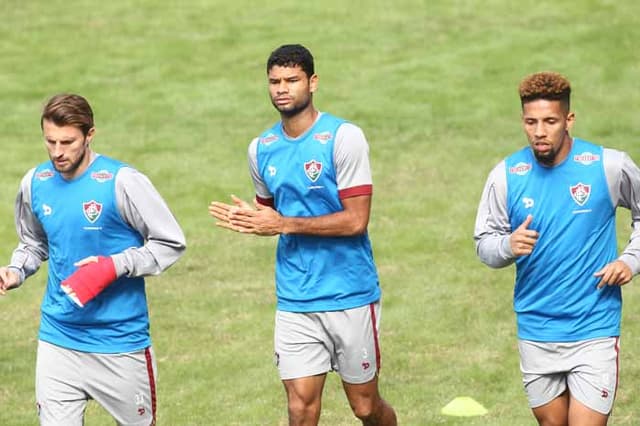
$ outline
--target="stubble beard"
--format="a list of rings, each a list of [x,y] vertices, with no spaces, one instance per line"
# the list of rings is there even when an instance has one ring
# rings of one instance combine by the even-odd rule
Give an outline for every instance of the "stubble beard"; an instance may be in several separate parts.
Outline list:
[[[552,166],[554,164],[556,157],[556,152],[552,150],[551,150],[547,153],[542,154],[537,151],[533,150],[536,160],[541,163],[548,166]]]
[[[62,169],[58,167],[53,159],[51,159],[54,167],[58,172],[62,174],[73,175],[78,169],[82,163],[84,159],[87,154],[87,150],[85,149],[80,156],[75,162],[70,163],[68,167]]]
[[[278,110],[283,118],[290,118],[295,116],[306,109],[310,105],[311,101],[311,97],[308,97],[305,101],[299,104],[294,104],[293,106],[289,107],[282,108],[277,105],[272,99],[273,106]]]

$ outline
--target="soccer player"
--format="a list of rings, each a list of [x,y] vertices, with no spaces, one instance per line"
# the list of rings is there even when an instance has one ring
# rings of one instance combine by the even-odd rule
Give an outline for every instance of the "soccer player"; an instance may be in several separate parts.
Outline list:
[[[251,176],[256,190],[255,208],[234,196],[233,203],[211,202],[208,212],[218,220],[217,225],[239,232],[261,235],[279,235],[276,259],[276,282],[277,304],[274,344],[277,367],[287,395],[290,425],[313,425],[319,422],[322,392],[327,372],[334,370],[340,374],[346,394],[354,414],[366,425],[396,425],[396,415],[391,406],[381,398],[378,389],[380,362],[378,335],[380,316],[380,287],[367,232],[372,192],[372,182],[368,156],[368,144],[360,127],[314,108],[312,97],[318,86],[312,54],[302,45],[283,45],[271,53],[267,63],[268,84],[271,101],[282,119],[250,143],[248,156]]]
[[[621,315],[621,286],[627,284],[640,270],[640,170],[625,152],[605,148],[569,135],[576,116],[570,109],[570,82],[564,77],[554,72],[542,72],[525,77],[519,88],[522,110],[522,124],[530,145],[505,158],[489,174],[478,209],[474,235],[478,257],[490,267],[499,268],[516,263],[514,306],[517,318],[520,359],[524,388],[534,415],[540,425],[606,425],[614,402],[618,381],[619,343]],[[618,206],[630,209],[634,227],[629,242],[621,255],[617,255],[615,213]]]
[[[19,243],[8,266],[0,268],[0,294],[17,287],[48,259],[48,281],[42,305],[36,367],[36,396],[39,419],[42,425],[82,425],[87,400],[93,399],[103,406],[120,425],[155,425],[156,407],[156,363],[150,340],[144,276],[157,275],[177,261],[185,249],[185,236],[171,212],[148,178],[130,166],[94,152],[91,147],[95,132],[92,108],[84,97],[71,94],[60,94],[51,98],[45,106],[41,118],[41,126],[50,160],[30,170],[22,180],[15,206],[15,217]]]

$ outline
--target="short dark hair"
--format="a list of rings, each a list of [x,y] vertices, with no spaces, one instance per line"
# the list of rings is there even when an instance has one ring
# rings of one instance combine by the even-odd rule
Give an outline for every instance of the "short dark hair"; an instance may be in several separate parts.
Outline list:
[[[289,44],[281,46],[272,52],[267,61],[267,74],[273,66],[291,67],[300,66],[309,78],[314,74],[314,60],[310,50],[299,44]]]
[[[43,110],[41,118],[41,129],[44,120],[50,121],[59,126],[65,126],[69,125],[77,128],[81,130],[85,137],[94,125],[93,112],[88,102],[84,97],[74,94],[58,94],[49,99]]]
[[[540,99],[561,101],[568,111],[570,107],[570,102],[571,86],[569,80],[561,74],[554,72],[539,72],[530,75],[523,79],[519,86],[519,93],[522,105],[528,102]]]

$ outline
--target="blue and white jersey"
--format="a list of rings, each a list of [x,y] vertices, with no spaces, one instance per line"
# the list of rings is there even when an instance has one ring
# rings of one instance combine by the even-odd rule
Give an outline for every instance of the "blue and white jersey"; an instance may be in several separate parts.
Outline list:
[[[146,176],[118,161],[97,155],[82,174],[70,180],[64,179],[49,161],[29,171],[23,179],[16,201],[16,225],[20,243],[14,251],[9,267],[17,269],[23,280],[36,272],[43,261],[50,261],[47,285],[41,308],[42,313],[39,339],[65,348],[94,353],[120,353],[140,350],[150,346],[149,323],[145,289],[144,276],[158,274],[174,263],[182,254],[186,246],[184,235],[173,215]],[[74,304],[60,288],[60,283],[77,269],[73,264],[87,256],[112,256],[118,279],[82,308]]]
[[[124,222],[118,212],[115,199],[115,176],[123,164],[102,156],[96,159],[82,175],[72,180],[66,180],[47,162],[37,167],[34,174],[31,189],[33,212],[46,233],[49,247],[49,272],[46,292],[43,300],[40,339],[60,346],[82,351],[101,352],[96,349],[106,347],[117,352],[140,349],[149,345],[147,306],[143,278],[121,278],[106,289],[83,308],[77,307],[61,289],[60,283],[77,270],[74,263],[88,256],[95,255],[109,256],[130,247],[139,247],[144,243],[141,235]],[[126,329],[126,336],[118,336],[117,342],[112,339],[116,333],[103,325],[119,323],[119,327]]]
[[[341,199],[356,195],[371,194],[371,181],[368,160],[368,147],[363,135],[355,126],[324,112],[309,130],[294,140],[283,133],[281,122],[276,124],[251,143],[250,161],[255,169],[254,181],[259,201],[271,205],[283,216],[294,217],[314,217],[338,212],[343,209]],[[365,234],[346,237],[325,237],[306,235],[280,235],[276,257],[276,289],[278,310],[294,312],[309,312],[343,310],[372,303],[380,298],[380,290],[369,237]],[[354,155],[345,155],[346,161],[336,161],[336,140],[343,126],[360,135],[360,140],[353,140],[352,148],[345,148],[341,152],[353,151]]]
[[[612,202],[605,175],[602,148],[575,138],[570,154],[564,162],[553,167],[546,167],[537,162],[529,146],[505,159],[507,194],[507,212],[512,230],[523,224],[528,214],[534,218],[529,228],[538,231],[539,238],[531,255],[516,258],[516,279],[514,295],[514,308],[517,315],[519,338],[528,340],[547,341],[581,340],[619,335],[621,308],[620,287],[614,286],[597,289],[599,278],[593,274],[617,258],[615,215],[615,206]]]
[[[497,164],[489,174],[479,203],[474,233],[477,254],[482,262],[493,268],[502,268],[516,262],[516,283],[514,295],[514,305],[518,322],[518,336],[522,339],[546,342],[574,341],[620,335],[621,293],[619,286],[597,288],[598,279],[592,275],[616,259],[628,265],[633,275],[640,273],[640,169],[625,152],[605,148],[574,138],[570,153],[562,163],[553,167],[544,167],[537,162],[528,146]],[[522,224],[530,213],[533,219],[529,228],[539,232],[539,238],[531,255],[516,257],[512,251],[510,241],[512,231]],[[615,210],[618,206],[631,210],[632,229],[626,246],[616,258]]]

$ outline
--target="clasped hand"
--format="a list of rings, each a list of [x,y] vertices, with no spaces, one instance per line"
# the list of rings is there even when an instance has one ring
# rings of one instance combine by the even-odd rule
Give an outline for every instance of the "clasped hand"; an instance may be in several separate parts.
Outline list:
[[[229,204],[215,201],[211,202],[208,209],[211,216],[218,220],[215,225],[241,233],[249,233],[264,236],[278,235],[282,232],[283,222],[283,218],[277,211],[270,207],[262,205],[254,201],[254,207],[232,194],[231,198],[233,204]]]

